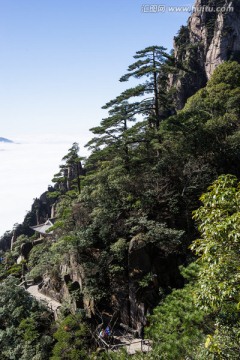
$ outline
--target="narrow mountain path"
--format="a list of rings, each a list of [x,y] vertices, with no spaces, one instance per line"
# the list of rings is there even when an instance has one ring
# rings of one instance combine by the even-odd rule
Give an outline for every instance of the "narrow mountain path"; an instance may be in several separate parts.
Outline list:
[[[60,306],[61,308],[61,303],[39,292],[38,287],[38,285],[32,285],[27,288],[26,291],[30,294],[38,301],[42,301],[46,303],[47,307],[55,313]]]
[[[115,339],[118,340],[119,344],[117,345],[110,345],[106,343],[106,342],[99,338],[107,347],[114,351],[117,351],[117,349],[124,346],[128,354],[134,354],[137,352],[147,352],[151,351],[151,345],[150,341],[146,340],[143,340],[139,338],[131,338],[133,337],[128,338],[127,336],[114,336]],[[57,318],[57,310],[62,306],[61,303],[39,292],[38,287],[38,285],[31,285],[25,290],[31,295],[38,301],[44,302],[47,306],[54,314],[55,318]]]
[[[121,342],[120,343],[120,344],[115,347],[116,349],[120,347],[124,347],[126,350],[128,354],[132,355],[136,353],[137,352],[142,352],[146,353],[151,351],[152,349],[152,343],[148,340],[143,340],[140,338],[135,338],[129,339],[128,337],[120,336],[122,337],[114,336],[114,338]],[[112,346],[112,349],[114,349],[114,346]]]

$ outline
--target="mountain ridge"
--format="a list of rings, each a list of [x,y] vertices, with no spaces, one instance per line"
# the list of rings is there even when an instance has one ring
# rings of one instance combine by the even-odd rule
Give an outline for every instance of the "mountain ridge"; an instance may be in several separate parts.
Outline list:
[[[13,141],[9,139],[2,137],[0,137],[0,142],[9,143],[13,143]]]

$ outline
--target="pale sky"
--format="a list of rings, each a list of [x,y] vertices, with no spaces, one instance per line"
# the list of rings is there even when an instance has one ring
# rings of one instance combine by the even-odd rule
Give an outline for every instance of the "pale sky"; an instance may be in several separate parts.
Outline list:
[[[22,143],[17,146],[0,146],[0,163],[1,167],[0,186],[1,209],[0,214],[0,235],[16,222],[21,222],[33,199],[40,196],[50,182],[53,174],[57,171],[61,159],[74,141],[79,142],[81,149],[90,137],[89,128],[96,126],[107,113],[100,108],[128,87],[128,83],[119,83],[119,79],[126,71],[128,65],[132,63],[135,52],[151,45],[162,45],[171,50],[173,39],[181,25],[185,25],[190,14],[186,11],[157,13],[142,12],[143,5],[162,4],[169,6],[185,6],[187,2],[166,0],[158,3],[147,0],[94,0],[90,1],[74,0],[0,0],[0,117],[1,121],[0,136]],[[24,171],[21,171],[20,163],[24,163]],[[13,212],[13,198],[17,212]],[[42,166],[36,168],[36,163]]]

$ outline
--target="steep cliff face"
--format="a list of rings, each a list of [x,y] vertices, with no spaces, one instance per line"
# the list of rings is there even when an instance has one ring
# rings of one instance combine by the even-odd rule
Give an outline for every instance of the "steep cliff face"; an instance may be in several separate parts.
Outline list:
[[[224,61],[229,60],[240,60],[240,5],[238,0],[231,1],[221,0],[196,0],[194,7],[195,11],[189,19],[187,26],[183,26],[174,40],[174,52],[176,59],[182,63],[187,71],[180,70],[178,73],[170,76],[170,86],[176,89],[176,106],[179,110],[183,107],[188,97],[192,95],[202,87],[205,86],[207,81],[211,76],[218,65]],[[226,10],[220,12],[220,7]]]
[[[73,312],[77,309],[85,309],[88,316],[90,316],[94,311],[94,304],[92,300],[87,296],[83,294],[83,284],[85,277],[84,270],[83,268],[77,259],[77,253],[66,256],[65,262],[59,268],[55,274],[45,274],[41,283],[39,286],[39,289],[41,293],[50,297],[51,298],[61,302],[65,302],[70,307]]]
[[[179,271],[179,265],[183,264],[183,259],[178,252],[166,254],[157,247],[147,243],[138,236],[136,236],[130,241],[127,256],[128,266],[127,271],[121,272],[111,283],[111,288],[109,296],[96,305],[94,298],[88,291],[86,286],[90,278],[96,276],[96,270],[93,266],[91,273],[82,265],[78,258],[77,252],[65,256],[65,262],[60,265],[57,270],[45,274],[39,286],[39,291],[45,295],[68,306],[72,312],[84,309],[89,318],[101,319],[105,322],[115,321],[117,317],[119,323],[122,323],[137,331],[139,336],[147,322],[147,315],[151,314],[154,308],[159,302],[163,293],[168,293],[170,289],[183,287],[183,279]],[[95,251],[95,256],[100,255],[100,252]]]

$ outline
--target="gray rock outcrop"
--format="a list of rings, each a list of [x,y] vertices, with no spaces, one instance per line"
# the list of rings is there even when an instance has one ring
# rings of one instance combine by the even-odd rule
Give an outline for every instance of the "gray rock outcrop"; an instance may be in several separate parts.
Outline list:
[[[188,97],[192,96],[196,91],[205,86],[207,81],[211,76],[218,65],[227,60],[240,60],[240,5],[237,0],[233,1],[219,0],[221,1],[209,0],[196,0],[194,7],[196,9],[188,20],[187,26],[180,29],[179,33],[174,40],[174,54],[176,59],[183,64],[187,71],[181,70],[177,73],[170,76],[170,87],[176,88],[176,108],[181,109],[184,105]],[[227,10],[221,12],[220,7]]]

